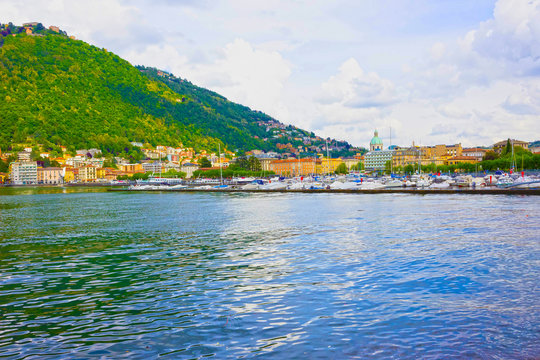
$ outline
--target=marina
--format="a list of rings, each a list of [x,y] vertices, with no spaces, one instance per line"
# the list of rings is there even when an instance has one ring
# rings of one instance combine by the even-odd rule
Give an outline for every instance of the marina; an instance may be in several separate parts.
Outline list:
[[[276,177],[270,179],[266,178],[240,178],[224,180],[220,179],[197,179],[193,181],[181,181],[177,179],[153,178],[148,181],[140,181],[126,187],[111,189],[113,191],[188,191],[255,192],[303,192],[308,193],[317,192],[340,193],[402,193],[425,194],[433,193],[502,194],[540,195],[540,176],[519,174],[510,175],[502,173],[495,175],[486,175],[482,177],[469,175],[450,176],[446,175],[414,175],[410,177],[387,176],[383,177],[369,177],[353,174],[345,176],[307,177],[284,178]]]

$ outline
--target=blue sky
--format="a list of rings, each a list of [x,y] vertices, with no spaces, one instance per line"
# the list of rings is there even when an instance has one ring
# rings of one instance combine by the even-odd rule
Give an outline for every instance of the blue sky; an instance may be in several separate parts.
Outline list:
[[[286,123],[290,123],[326,136],[347,140],[356,145],[366,146],[376,127],[387,146],[390,126],[394,143],[405,146],[414,142],[428,145],[461,142],[464,146],[487,145],[508,137],[531,141],[540,139],[540,0],[444,0],[286,1],[282,0],[250,1],[95,0],[87,2],[77,0],[23,1],[0,0],[0,22],[40,21],[46,25],[56,25],[81,39],[114,52],[133,63],[159,67],[222,94],[232,100],[265,112]]]

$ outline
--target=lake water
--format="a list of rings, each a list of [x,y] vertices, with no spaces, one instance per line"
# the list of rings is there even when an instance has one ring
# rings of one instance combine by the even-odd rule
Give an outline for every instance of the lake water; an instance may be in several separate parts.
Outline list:
[[[0,358],[108,358],[117,359],[180,358],[349,359],[353,358],[398,359],[519,359],[540,357],[540,197],[493,195],[325,194],[113,193],[90,189],[56,189],[0,189]]]

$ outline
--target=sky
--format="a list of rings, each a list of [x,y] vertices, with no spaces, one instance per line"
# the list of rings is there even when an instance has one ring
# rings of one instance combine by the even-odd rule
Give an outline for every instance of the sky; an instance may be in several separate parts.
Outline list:
[[[353,145],[367,147],[376,128],[386,147],[391,143],[403,146],[414,144],[428,145],[460,143],[464,146],[487,146],[507,138],[531,141],[540,140],[540,0],[293,0],[91,0],[15,0],[0,0],[0,23],[12,22],[17,25],[30,21],[42,22],[46,26],[55,25],[82,40],[115,53],[135,65],[153,66],[168,71],[197,85],[216,91],[231,100],[264,112],[281,121],[314,132],[320,136],[349,141]]]

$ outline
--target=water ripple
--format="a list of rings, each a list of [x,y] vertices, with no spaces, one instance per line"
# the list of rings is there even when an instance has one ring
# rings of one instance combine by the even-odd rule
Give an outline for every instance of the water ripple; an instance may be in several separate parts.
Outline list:
[[[540,258],[540,210],[535,197],[446,195],[250,194],[123,194],[72,189],[68,191],[8,189],[0,199],[0,358],[16,359],[115,358],[289,358],[509,359],[540,358],[540,292],[538,286]]]

